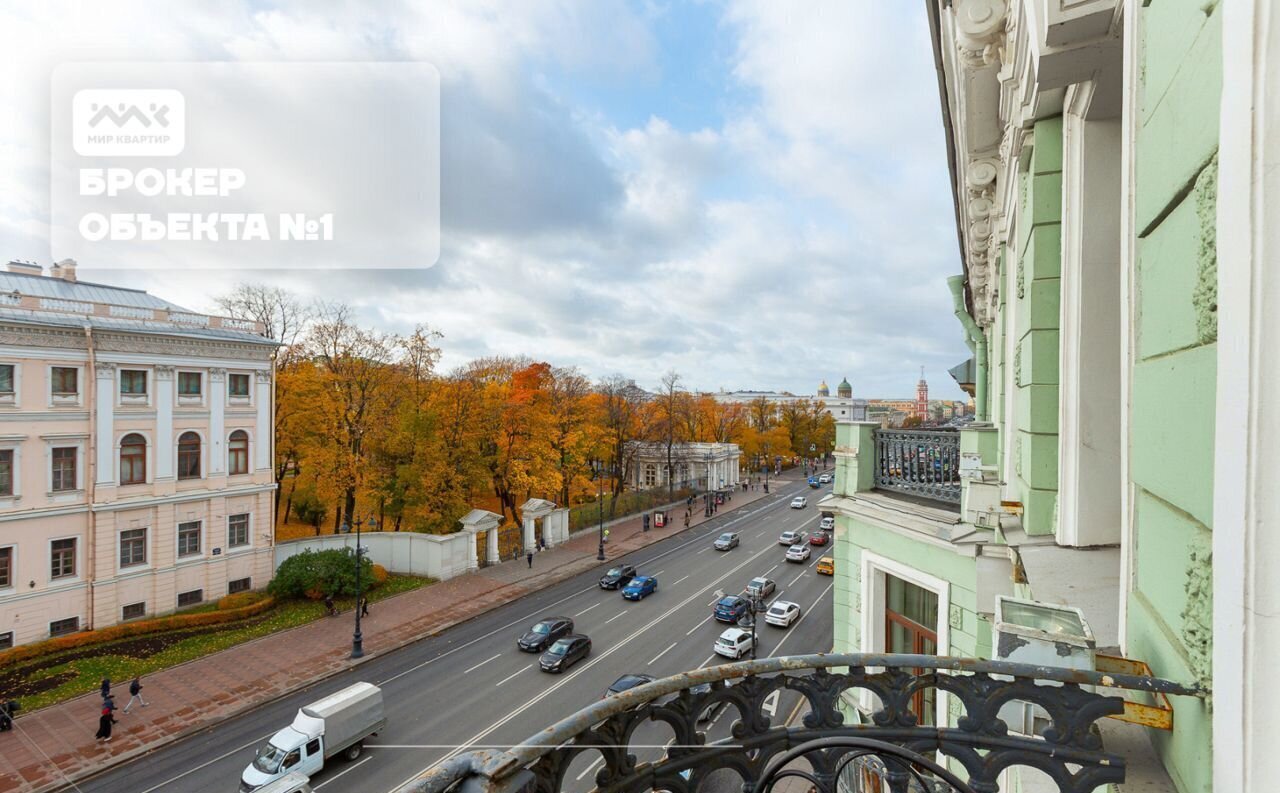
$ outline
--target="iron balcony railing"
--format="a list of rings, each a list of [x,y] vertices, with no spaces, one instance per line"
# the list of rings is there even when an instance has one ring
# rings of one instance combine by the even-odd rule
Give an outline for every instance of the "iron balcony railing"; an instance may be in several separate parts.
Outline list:
[[[1125,712],[1122,690],[1165,695],[1203,696],[1200,689],[1151,677],[1101,673],[1015,663],[918,655],[864,654],[821,654],[763,659],[708,667],[655,681],[606,698],[554,724],[511,749],[455,750],[398,789],[397,793],[568,793],[577,789],[613,793],[721,791],[767,793],[783,778],[798,777],[815,793],[998,793],[1001,773],[1013,766],[1030,766],[1049,776],[1062,793],[1084,793],[1125,780],[1125,757],[1106,751],[1095,725],[1100,719]],[[1033,704],[1050,723],[1036,736],[1011,733],[1000,715],[1002,706],[1015,701]],[[782,689],[800,693],[809,711],[797,724],[775,724],[765,702]],[[920,725],[911,707],[929,689],[951,698],[947,726]],[[654,760],[642,761],[637,756],[655,751],[634,738],[643,726],[662,722],[674,735]],[[710,712],[724,708],[738,717],[726,739],[708,742],[701,728]],[[872,705],[869,717],[846,722],[848,694]],[[582,762],[584,752],[597,755],[591,766]],[[597,765],[593,778],[582,780]],[[724,774],[737,779],[726,785]]]
[[[875,486],[879,489],[905,493],[950,504],[959,504],[961,495],[959,468],[959,433],[954,430],[903,430],[881,429],[875,432]]]

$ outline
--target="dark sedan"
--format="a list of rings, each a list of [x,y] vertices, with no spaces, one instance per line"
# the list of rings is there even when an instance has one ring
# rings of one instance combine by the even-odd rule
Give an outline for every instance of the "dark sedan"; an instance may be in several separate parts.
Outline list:
[[[634,565],[624,564],[609,570],[600,580],[599,585],[602,589],[611,590],[615,590],[629,583],[637,574],[637,570]]]
[[[638,673],[636,674],[626,674],[617,679],[608,689],[605,696],[619,693],[654,681],[654,677],[646,674]]]
[[[555,641],[572,633],[574,628],[574,622],[568,617],[550,617],[542,620],[532,626],[518,641],[518,646],[521,650],[529,652],[541,652],[545,650]]]
[[[574,663],[588,656],[591,649],[591,640],[585,635],[575,634],[558,639],[539,659],[541,671],[558,673],[567,669]]]
[[[744,599],[737,596],[726,596],[716,603],[713,613],[715,620],[728,623],[736,623],[749,609],[749,603]]]

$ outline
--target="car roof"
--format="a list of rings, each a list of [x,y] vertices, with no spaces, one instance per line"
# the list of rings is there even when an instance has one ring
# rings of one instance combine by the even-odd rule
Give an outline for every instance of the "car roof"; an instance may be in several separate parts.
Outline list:
[[[734,605],[743,599],[735,595],[727,595],[720,600],[717,604],[724,605]]]
[[[759,576],[752,579],[750,583],[763,582],[768,582],[771,580],[763,576]]]
[[[636,576],[632,581],[630,585],[642,584],[646,581],[651,580],[655,577],[651,576]]]
[[[736,628],[728,628],[721,633],[720,638],[736,639],[743,635],[748,633],[745,629]]]
[[[538,621],[541,622],[570,621],[568,617],[562,616],[547,616]]]
[[[788,609],[794,607],[798,607],[798,604],[788,601],[775,600],[771,605],[769,609],[777,608],[779,607]]]
[[[642,684],[654,681],[655,677],[641,673],[629,673],[621,676],[609,687],[609,691],[618,691],[636,687]]]
[[[821,562],[825,561],[834,562],[834,557],[830,556],[822,556],[819,561]]]

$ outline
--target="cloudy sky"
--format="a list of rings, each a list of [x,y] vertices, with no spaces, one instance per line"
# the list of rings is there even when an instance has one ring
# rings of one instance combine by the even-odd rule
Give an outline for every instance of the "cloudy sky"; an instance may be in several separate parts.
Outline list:
[[[910,396],[922,365],[936,397],[961,397],[945,370],[968,356],[943,279],[959,270],[938,101],[924,9],[917,3],[852,0],[798,4],[761,0],[737,2],[431,0],[427,2],[69,2],[26,0],[0,10],[0,256],[48,263],[62,255],[49,244],[49,79],[60,62],[120,60],[427,61],[441,76],[441,255],[431,269],[387,270],[368,260],[347,271],[116,270],[106,251],[100,261],[81,256],[82,278],[139,287],[193,308],[210,309],[210,298],[241,279],[279,284],[308,297],[349,301],[367,323],[402,332],[422,321],[442,332],[446,367],[483,355],[521,353],[599,375],[621,372],[650,387],[670,368],[701,390],[753,388],[812,393],[818,382],[850,378],[857,396]]]

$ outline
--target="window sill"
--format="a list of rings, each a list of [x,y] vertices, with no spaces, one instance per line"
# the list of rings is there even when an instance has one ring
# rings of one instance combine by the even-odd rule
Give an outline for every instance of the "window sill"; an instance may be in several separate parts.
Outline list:
[[[247,396],[229,396],[228,401],[228,405],[232,406],[245,407],[251,406],[251,399]]]
[[[79,395],[55,395],[51,396],[49,406],[52,408],[77,408],[81,406]]]
[[[182,407],[204,407],[204,400],[202,395],[180,395],[177,400],[177,404]]]
[[[149,399],[148,395],[142,394],[128,395],[120,394],[118,405],[123,406],[144,407],[149,406]]]

